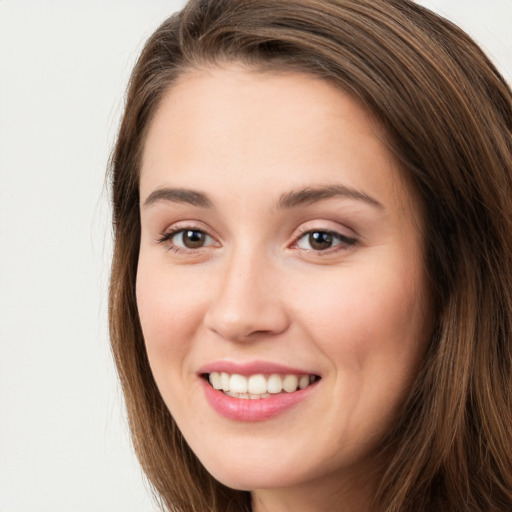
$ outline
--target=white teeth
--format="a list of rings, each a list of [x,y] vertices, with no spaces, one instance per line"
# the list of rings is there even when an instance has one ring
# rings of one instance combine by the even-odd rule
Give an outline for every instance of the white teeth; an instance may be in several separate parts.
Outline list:
[[[231,375],[226,372],[211,372],[209,375],[209,383],[216,389],[221,390],[228,395],[237,398],[247,398],[254,399],[265,398],[277,393],[285,392],[290,393],[307,387],[315,381],[316,377],[312,375],[298,375],[290,374],[284,375],[272,374],[268,377],[262,374],[256,374],[248,377],[238,374]]]
[[[248,392],[255,395],[259,395],[263,393],[267,392],[267,381],[263,374],[259,374],[257,375],[253,375],[249,378],[248,383]]]
[[[230,378],[229,385],[229,391],[236,393],[247,393],[248,389],[248,382],[246,377],[237,374],[233,374]]]
[[[303,375],[299,380],[299,388],[302,389],[306,388],[310,384],[310,380],[309,376],[305,375]]]
[[[287,393],[293,392],[297,390],[299,380],[297,376],[295,375],[286,375],[283,381],[283,388]]]
[[[225,372],[222,372],[221,375],[221,380],[222,384],[221,389],[223,389],[225,391],[229,391],[230,387],[230,375]]]
[[[282,389],[282,380],[281,376],[276,374],[272,374],[268,379],[267,384],[267,391],[270,393],[274,394],[281,393]]]
[[[209,381],[212,386],[216,389],[222,389],[222,385],[221,378],[220,374],[217,372],[212,372],[209,377]]]

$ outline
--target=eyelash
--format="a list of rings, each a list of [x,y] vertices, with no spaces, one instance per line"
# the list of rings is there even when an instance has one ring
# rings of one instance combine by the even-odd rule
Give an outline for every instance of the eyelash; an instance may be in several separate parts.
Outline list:
[[[333,230],[325,229],[305,229],[296,236],[292,246],[307,252],[319,255],[325,255],[340,251],[345,250],[357,244],[358,240],[355,238],[349,237]],[[215,239],[204,230],[190,226],[177,228],[162,234],[157,241],[159,244],[166,245],[169,251],[179,254],[189,254],[196,253],[203,249],[208,247],[186,248],[180,247],[173,243],[172,240],[176,235],[190,231],[201,233],[205,236],[213,240]],[[326,235],[339,242],[335,245],[324,250],[320,250],[300,248],[298,243],[303,239],[314,234],[319,234]]]
[[[302,250],[319,255],[326,255],[349,249],[351,247],[357,244],[358,240],[355,238],[344,235],[334,230],[326,229],[304,229],[297,235],[292,245],[294,247],[298,247],[301,240],[308,236],[316,234],[321,234],[326,235],[339,242],[335,245],[323,250],[307,249],[302,249]]]
[[[205,230],[193,227],[194,226],[188,226],[186,227],[180,227],[172,230],[168,232],[163,233],[157,241],[159,244],[166,245],[168,250],[175,253],[180,254],[188,254],[195,253],[204,248],[205,247],[199,247],[195,249],[191,248],[186,248],[180,247],[172,243],[172,239],[177,235],[188,231],[192,231],[197,233],[201,233],[213,240],[213,237],[208,234]]]

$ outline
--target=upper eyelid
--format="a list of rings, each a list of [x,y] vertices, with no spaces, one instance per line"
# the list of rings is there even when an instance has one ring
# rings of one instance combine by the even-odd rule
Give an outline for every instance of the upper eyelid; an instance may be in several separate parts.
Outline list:
[[[206,250],[213,246],[219,247],[218,241],[204,229],[199,229],[192,226],[186,226],[184,227],[177,227],[173,229],[168,229],[162,232],[156,240],[156,244],[163,246],[168,251],[176,253],[177,255],[193,257],[204,253],[204,250]],[[172,241],[175,236],[187,230],[200,231],[202,232],[214,242],[208,245],[192,248],[184,247]]]
[[[293,238],[296,240],[305,234],[317,231],[320,232],[326,232],[340,235],[341,237],[349,239],[358,239],[360,238],[359,234],[352,229],[346,226],[344,228],[334,227],[327,226],[324,221],[323,226],[320,222],[316,225],[312,225],[308,222],[305,222],[298,227],[293,234]]]
[[[205,225],[201,222],[189,220],[190,221],[184,220],[186,221],[181,221],[175,222],[169,225],[163,229],[159,231],[159,237],[163,236],[177,233],[181,231],[188,230],[194,230],[201,231],[213,238],[217,238],[212,232],[209,228],[205,227]]]
[[[335,230],[323,229],[310,229],[305,231],[299,235],[295,237],[292,243],[292,246],[296,246],[302,238],[306,235],[317,232],[328,233],[338,237],[342,242],[353,244],[357,243],[359,240],[355,237],[346,235]]]
[[[206,229],[190,225],[189,226],[170,228],[166,229],[160,234],[158,239],[160,240],[164,239],[168,240],[178,234],[185,231],[199,231],[203,233],[209,237],[213,240],[217,240],[215,236],[214,236]]]

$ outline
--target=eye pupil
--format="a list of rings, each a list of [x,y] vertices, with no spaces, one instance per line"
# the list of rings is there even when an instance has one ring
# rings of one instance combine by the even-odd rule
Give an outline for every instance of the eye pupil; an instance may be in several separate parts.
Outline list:
[[[309,235],[309,244],[313,249],[324,250],[331,247],[333,242],[333,234],[326,232],[311,232]]]
[[[205,233],[197,230],[185,230],[183,233],[183,238],[182,238],[184,246],[188,248],[198,248],[203,246],[205,242]]]

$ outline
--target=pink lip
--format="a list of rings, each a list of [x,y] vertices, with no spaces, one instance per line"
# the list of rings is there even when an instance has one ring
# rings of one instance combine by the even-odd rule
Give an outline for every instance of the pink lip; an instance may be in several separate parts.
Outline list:
[[[289,393],[280,393],[267,398],[255,399],[241,399],[228,396],[221,391],[215,389],[204,379],[200,379],[207,401],[214,410],[221,415],[229,419],[244,422],[253,422],[266,420],[276,416],[306,399],[314,390],[317,386],[318,382],[312,384],[304,389]]]
[[[311,372],[289,367],[284,365],[263,361],[255,361],[241,364],[228,361],[218,361],[206,365],[200,368],[197,374],[204,374],[214,372],[224,372],[232,374],[237,374],[246,376],[256,374],[283,374],[306,375],[311,375]]]

